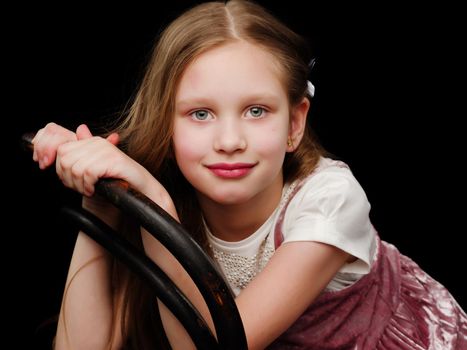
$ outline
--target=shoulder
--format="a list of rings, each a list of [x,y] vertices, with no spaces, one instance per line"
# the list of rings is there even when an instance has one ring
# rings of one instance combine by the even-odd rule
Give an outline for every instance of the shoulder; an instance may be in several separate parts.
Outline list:
[[[331,218],[335,215],[339,214],[339,210],[352,208],[362,210],[366,216],[371,208],[364,190],[351,171],[347,164],[341,161],[338,161],[327,158],[322,158],[317,167],[309,176],[296,185],[300,187],[294,196],[291,200],[289,209],[300,208],[305,208],[311,206],[317,210],[326,217]]]
[[[368,271],[374,246],[376,234],[369,217],[370,205],[363,189],[345,163],[324,158],[314,172],[299,183],[285,211],[283,222],[281,226],[284,243],[296,241],[315,241],[329,244],[337,247],[347,252],[365,262],[365,271]]]

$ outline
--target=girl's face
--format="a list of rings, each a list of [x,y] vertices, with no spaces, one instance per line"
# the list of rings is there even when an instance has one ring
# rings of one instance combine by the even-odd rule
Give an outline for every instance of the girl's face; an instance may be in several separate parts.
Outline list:
[[[224,205],[245,203],[258,196],[277,198],[277,194],[283,190],[282,167],[286,151],[289,131],[289,105],[286,92],[281,82],[276,60],[266,51],[247,42],[236,42],[213,49],[204,53],[188,66],[181,79],[176,96],[176,102],[173,140],[176,160],[180,170],[197,191],[201,201],[205,199]]]

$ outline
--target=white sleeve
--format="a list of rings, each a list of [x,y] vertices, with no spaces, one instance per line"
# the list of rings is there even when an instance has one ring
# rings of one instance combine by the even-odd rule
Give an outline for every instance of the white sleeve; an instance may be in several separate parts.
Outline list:
[[[283,231],[284,239],[283,243],[295,241],[316,241],[335,246],[359,259],[351,264],[347,264],[339,271],[365,274],[369,272],[375,247],[376,232],[371,224],[369,216],[370,206],[365,193],[349,169],[335,169],[326,169],[315,175],[310,177],[290,202],[284,217]]]

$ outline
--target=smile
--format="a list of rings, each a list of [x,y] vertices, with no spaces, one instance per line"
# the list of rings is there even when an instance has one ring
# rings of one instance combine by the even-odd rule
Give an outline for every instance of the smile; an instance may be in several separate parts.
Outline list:
[[[218,163],[205,166],[214,174],[219,177],[223,178],[232,179],[241,178],[249,174],[252,170],[258,163]]]

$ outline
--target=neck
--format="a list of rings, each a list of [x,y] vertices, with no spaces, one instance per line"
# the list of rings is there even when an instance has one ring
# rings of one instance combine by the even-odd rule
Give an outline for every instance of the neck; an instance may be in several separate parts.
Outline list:
[[[226,205],[215,202],[204,196],[199,196],[200,203],[206,222],[210,229],[213,235],[220,239],[233,242],[242,240],[248,237],[259,229],[275,210],[279,203],[282,195],[283,182],[282,175],[275,182],[264,191],[253,197],[244,203]]]

